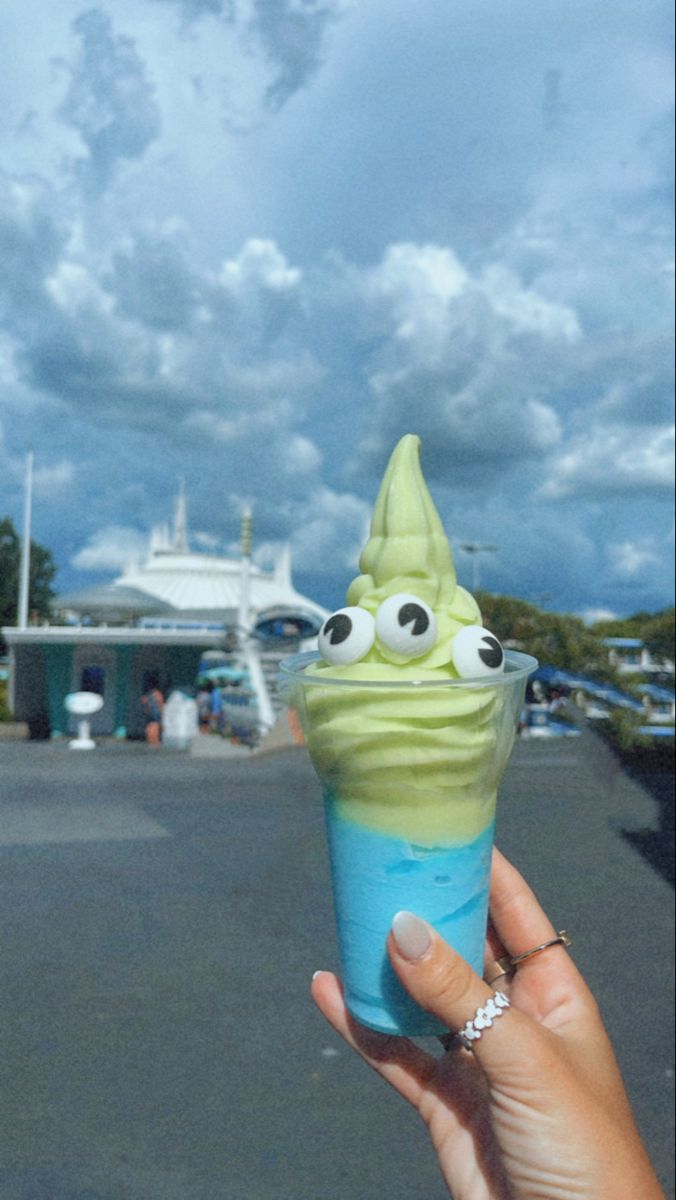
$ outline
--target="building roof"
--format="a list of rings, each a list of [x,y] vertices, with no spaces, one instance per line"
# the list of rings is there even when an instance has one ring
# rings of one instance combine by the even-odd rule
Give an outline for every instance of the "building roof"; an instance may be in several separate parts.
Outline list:
[[[155,528],[150,535],[148,553],[144,563],[131,565],[114,581],[60,597],[55,606],[97,619],[112,620],[157,616],[169,619],[173,613],[182,620],[235,622],[241,605],[243,559],[192,552],[190,548],[185,497],[182,491],[176,507],[173,536],[165,524]],[[250,617],[254,620],[261,614],[273,610],[307,615],[315,626],[329,614],[320,605],[296,591],[292,581],[289,547],[282,547],[278,553],[274,569],[267,572],[247,560],[247,570]]]
[[[653,700],[669,703],[674,703],[675,697],[674,692],[658,685],[648,683],[640,684],[637,690],[642,694],[646,695]]]
[[[596,698],[617,707],[631,709],[638,712],[643,711],[643,704],[636,698],[611,685],[597,681],[586,676],[561,669],[543,665],[534,672],[531,678],[554,686],[561,684],[572,689],[579,689]]]
[[[140,568],[130,568],[115,584],[132,588],[157,598],[182,615],[215,614],[236,614],[239,607],[242,582],[242,560],[203,554],[154,551]],[[265,572],[252,564],[249,568],[250,608],[256,613],[273,608],[304,610],[323,619],[327,614],[321,606],[297,592],[293,585],[285,556],[280,556],[274,572]]]
[[[172,611],[171,606],[158,597],[137,588],[117,583],[97,584],[78,591],[60,596],[57,604],[63,610],[92,615],[102,613],[109,620],[123,620],[145,616],[165,614]]]

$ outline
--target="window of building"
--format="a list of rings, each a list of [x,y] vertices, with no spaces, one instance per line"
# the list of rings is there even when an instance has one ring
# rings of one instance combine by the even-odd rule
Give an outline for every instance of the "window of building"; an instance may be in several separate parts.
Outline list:
[[[87,665],[82,669],[81,678],[81,690],[97,694],[103,696],[105,693],[105,683],[106,673],[103,667],[96,665]]]

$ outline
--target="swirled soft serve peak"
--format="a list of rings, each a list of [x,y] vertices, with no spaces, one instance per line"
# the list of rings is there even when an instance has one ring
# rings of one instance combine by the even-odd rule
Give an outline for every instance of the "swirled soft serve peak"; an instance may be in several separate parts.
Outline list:
[[[445,678],[476,677],[503,671],[504,660],[499,641],[483,629],[480,611],[474,598],[457,583],[449,542],[423,477],[420,462],[420,441],[416,435],[405,435],[397,445],[387,467],[373,513],[370,536],[360,558],[361,573],[347,589],[347,606],[331,616],[320,631],[319,650],[326,667],[318,669],[347,678]],[[349,670],[359,663],[363,669]]]
[[[319,654],[290,669],[290,697],[301,713],[308,749],[324,790],[341,958],[348,1008],[362,1023],[389,1033],[422,1034],[439,1032],[438,1024],[406,996],[389,966],[384,945],[395,911],[408,908],[426,918],[480,972],[482,968],[497,787],[511,748],[528,672],[536,664],[526,656],[505,654],[497,638],[484,629],[476,600],[457,582],[449,542],[421,472],[419,438],[407,434],[394,449],[374,507],[370,536],[360,558],[360,573],[348,589],[345,606],[328,616],[319,634]]]

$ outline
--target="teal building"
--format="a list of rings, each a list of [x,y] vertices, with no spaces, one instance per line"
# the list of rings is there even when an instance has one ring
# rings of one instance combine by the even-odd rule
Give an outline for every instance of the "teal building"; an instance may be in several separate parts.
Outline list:
[[[267,572],[251,562],[247,552],[237,559],[190,551],[184,495],[179,496],[172,535],[166,525],[152,531],[145,563],[131,564],[117,580],[59,598],[54,611],[59,623],[2,629],[10,657],[10,705],[16,720],[27,723],[32,736],[57,736],[76,733],[76,718],[66,712],[65,699],[70,692],[91,691],[103,696],[103,707],[90,720],[92,735],[142,737],[145,718],[140,698],[151,681],[156,681],[167,696],[173,689],[193,693],[201,660],[207,652],[225,654],[229,644],[248,645],[250,655],[266,657],[263,647],[280,640],[297,649],[312,645],[327,612],[293,588],[289,548],[280,548],[274,568]],[[263,662],[259,687],[265,691]]]

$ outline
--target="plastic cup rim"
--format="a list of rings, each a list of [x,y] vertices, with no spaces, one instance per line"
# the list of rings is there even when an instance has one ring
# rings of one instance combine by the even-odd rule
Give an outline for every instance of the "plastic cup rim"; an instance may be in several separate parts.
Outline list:
[[[351,679],[321,675],[307,675],[307,668],[312,664],[324,661],[316,650],[288,656],[280,661],[278,669],[286,682],[294,682],[307,686],[367,688],[377,690],[399,690],[403,691],[446,688],[455,689],[498,688],[516,684],[526,679],[537,670],[539,664],[537,659],[525,653],[509,649],[505,651],[505,671],[499,674],[469,678],[449,679],[394,680],[372,679]]]

